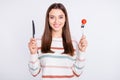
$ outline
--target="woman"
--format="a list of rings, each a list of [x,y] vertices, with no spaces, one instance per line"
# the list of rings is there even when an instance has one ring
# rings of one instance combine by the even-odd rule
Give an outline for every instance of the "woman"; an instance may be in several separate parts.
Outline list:
[[[85,61],[84,54],[85,51],[87,46],[87,41],[84,35],[82,37],[80,40],[79,44],[73,39],[71,37],[69,27],[68,17],[67,12],[63,4],[59,3],[53,3],[48,9],[46,13],[45,29],[43,35],[41,39],[39,39],[39,44],[38,41],[37,43],[38,39],[31,38],[31,39],[28,45],[31,54],[29,55],[31,56],[30,58],[29,67],[30,71],[33,76],[37,76],[40,72],[42,76],[40,80],[77,80],[80,75],[82,74],[84,66]]]

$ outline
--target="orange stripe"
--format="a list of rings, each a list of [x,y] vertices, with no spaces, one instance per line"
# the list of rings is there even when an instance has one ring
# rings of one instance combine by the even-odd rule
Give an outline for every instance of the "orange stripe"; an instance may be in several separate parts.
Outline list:
[[[31,75],[35,77],[41,72],[41,69],[39,69],[38,73],[34,74]]]
[[[51,47],[51,49],[55,49],[62,50],[65,48],[57,47]]]
[[[82,74],[82,72],[79,74],[78,74],[73,71],[73,74],[78,77]]]
[[[46,68],[44,67],[55,68],[70,68],[72,67],[64,66],[42,66],[42,67]]]
[[[42,78],[71,78],[75,76],[73,75],[60,75],[62,76],[56,75],[43,75]]]
[[[64,50],[64,48],[58,47],[51,47],[51,49],[63,50]],[[38,50],[42,49],[40,48],[42,47],[38,47]],[[73,50],[76,51],[76,49]]]
[[[64,48],[58,47],[51,47],[51,49],[53,49],[64,50]],[[42,48],[40,47],[38,47],[38,50]]]

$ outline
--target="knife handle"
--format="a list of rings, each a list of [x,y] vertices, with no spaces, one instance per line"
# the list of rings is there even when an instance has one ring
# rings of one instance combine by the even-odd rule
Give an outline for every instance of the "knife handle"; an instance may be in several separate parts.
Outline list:
[[[32,22],[32,37],[35,38],[35,25],[33,19]]]

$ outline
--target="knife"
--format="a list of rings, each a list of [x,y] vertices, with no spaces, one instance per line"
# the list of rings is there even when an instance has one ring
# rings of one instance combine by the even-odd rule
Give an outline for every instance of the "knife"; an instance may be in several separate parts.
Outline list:
[[[34,20],[32,20],[32,37],[35,38],[35,27]]]

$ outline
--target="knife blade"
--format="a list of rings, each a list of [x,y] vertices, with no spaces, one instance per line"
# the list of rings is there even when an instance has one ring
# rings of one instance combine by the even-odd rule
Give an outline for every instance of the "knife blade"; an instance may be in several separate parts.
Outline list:
[[[32,20],[32,37],[35,38],[35,27],[34,20]]]

